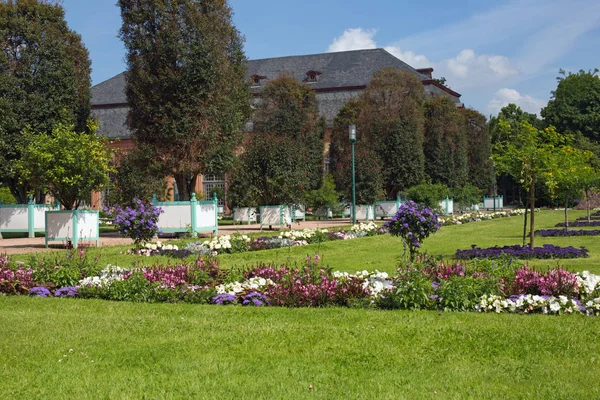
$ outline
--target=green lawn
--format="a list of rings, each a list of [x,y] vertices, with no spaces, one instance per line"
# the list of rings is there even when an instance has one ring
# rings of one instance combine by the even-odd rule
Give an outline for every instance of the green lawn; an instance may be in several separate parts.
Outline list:
[[[337,241],[298,247],[218,256],[222,267],[241,266],[262,262],[302,262],[307,255],[320,254],[325,262],[337,270],[352,272],[365,269],[393,272],[403,250],[401,239],[389,235],[342,241]],[[469,249],[472,244],[484,247],[522,244],[523,218],[518,216],[461,225],[446,226],[426,240],[423,250],[431,254],[442,255],[451,259],[458,248]],[[537,267],[560,266],[573,270],[589,270],[600,275],[600,238],[591,236],[589,237],[547,238],[536,237],[536,246],[548,243],[564,246],[584,246],[590,250],[590,258],[565,260],[542,260],[530,261],[529,264]],[[128,267],[135,260],[134,256],[123,254],[131,246],[116,246],[111,248],[89,249],[89,255],[94,256],[99,254],[104,262]],[[555,224],[563,219],[563,211],[543,211],[536,214],[536,229],[546,229],[553,228]],[[173,263],[177,261],[166,257],[141,258],[145,263],[166,262]],[[570,219],[585,215],[585,211],[571,211]],[[29,256],[23,255],[16,258],[26,261]],[[185,241],[172,241],[181,245]]]
[[[562,399],[567,398],[600,398],[600,319],[580,316],[510,315],[369,310],[336,308],[316,309],[252,308],[169,304],[142,304],[87,300],[52,299],[0,296],[0,392],[3,398],[254,398],[275,399],[304,398],[343,399],[498,398]],[[386,235],[296,248],[219,256],[223,267],[266,261],[298,261],[317,252],[335,269],[354,271],[361,269],[393,271],[402,248],[399,239]],[[430,253],[452,255],[457,248],[521,243],[522,218],[511,218],[445,227],[426,241],[425,249]],[[600,272],[600,239],[579,237],[562,239],[538,239],[538,243],[584,246],[591,250],[591,259],[561,261],[560,265],[573,269]],[[90,255],[101,254],[101,262],[129,266],[135,257],[121,254],[127,247],[89,249]],[[538,228],[551,227],[562,218],[562,212],[546,211],[536,214]],[[537,266],[557,265],[557,261],[536,261]],[[144,262],[168,261],[164,258],[143,258]]]
[[[589,399],[600,397],[600,340],[600,319],[578,316],[508,315],[340,309],[307,309],[257,308],[156,304],[119,303],[89,300],[45,299],[21,297],[0,297],[0,392],[5,399],[20,398],[146,398],[285,399],[289,398],[366,399],[474,398]]]

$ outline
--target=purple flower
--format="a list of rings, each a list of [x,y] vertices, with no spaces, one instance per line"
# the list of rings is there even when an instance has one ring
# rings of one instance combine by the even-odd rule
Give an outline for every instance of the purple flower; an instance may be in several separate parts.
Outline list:
[[[66,286],[68,287],[63,287],[55,291],[54,296],[57,297],[75,297],[79,295],[78,288],[73,286]]]
[[[37,296],[35,297],[47,297],[51,295],[51,293],[47,288],[43,287],[34,287],[30,289],[30,294],[35,295]]]
[[[268,304],[266,296],[259,292],[252,292],[244,296],[242,305],[247,306],[262,306]]]
[[[235,295],[227,293],[223,293],[225,294],[220,294],[212,298],[212,302],[215,304],[222,305],[232,304],[236,301],[237,297]]]

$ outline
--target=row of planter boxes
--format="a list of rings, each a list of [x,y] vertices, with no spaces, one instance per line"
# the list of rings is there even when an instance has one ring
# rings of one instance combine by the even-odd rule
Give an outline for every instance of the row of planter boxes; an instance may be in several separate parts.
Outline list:
[[[256,223],[260,222],[261,226],[268,225],[276,225],[280,226],[289,225],[294,221],[301,219],[305,220],[305,210],[304,206],[296,206],[276,205],[259,207],[259,211],[255,208],[235,208],[233,212],[234,222],[244,224]],[[394,216],[402,204],[400,197],[393,201],[378,201],[372,205],[356,205],[356,220],[365,221]],[[454,204],[453,199],[447,198],[439,202],[441,211],[446,215],[453,214],[454,208]],[[319,210],[318,215],[329,218],[333,215],[330,209],[325,210]],[[350,206],[346,205],[343,212],[343,216],[348,217],[352,217],[352,210]]]
[[[99,212],[92,210],[60,210],[59,204],[51,205],[44,205],[34,204],[32,199],[28,204],[5,205],[0,203],[0,239],[3,233],[25,233],[31,238],[35,237],[35,232],[45,232],[45,245],[52,241],[72,242],[73,247],[78,247],[79,241],[95,241],[99,245]]]
[[[52,241],[70,242],[75,249],[83,241],[95,241],[99,246],[99,212],[95,210],[59,210],[58,205],[35,205],[31,200],[29,204],[7,205],[0,204],[0,239],[3,232],[16,232],[27,233],[29,237],[34,237],[36,232],[45,232],[45,245]],[[200,232],[212,231],[216,236],[218,232],[218,203],[216,198],[208,201],[197,201],[194,194],[191,201],[175,202],[153,202],[163,209],[163,213],[159,216],[158,223],[159,230],[166,233],[183,232],[188,232],[195,236]]]

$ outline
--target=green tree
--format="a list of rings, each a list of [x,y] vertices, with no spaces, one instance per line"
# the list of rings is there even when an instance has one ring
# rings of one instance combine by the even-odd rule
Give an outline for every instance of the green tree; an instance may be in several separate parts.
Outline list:
[[[68,28],[63,8],[58,2],[38,0],[0,0],[0,116],[0,178],[20,203],[25,203],[31,190],[31,183],[17,177],[14,165],[21,157],[19,149],[27,145],[26,140],[33,139],[32,135],[21,135],[22,131],[28,126],[30,132],[49,133],[57,123],[73,124],[77,132],[85,130],[90,111],[90,60],[80,36]]]
[[[167,183],[164,177],[161,165],[152,154],[152,149],[138,142],[138,146],[126,154],[118,155],[118,161],[113,184],[111,188],[109,201],[123,206],[134,206],[134,200],[139,199],[147,203],[151,201],[155,193],[160,200],[166,200],[167,188]]]
[[[111,164],[113,157],[113,152],[108,146],[106,138],[99,137],[94,134],[96,127],[91,123],[88,130],[93,133],[74,132],[74,126],[58,123],[50,134],[29,132],[24,133],[28,138],[28,144],[20,149],[22,156],[16,164],[16,169],[19,177],[32,183],[33,187],[49,192],[68,210],[77,209],[81,203],[91,192],[103,189],[109,182],[108,174],[115,171]]]
[[[485,116],[473,109],[461,109],[460,112],[463,117],[466,128],[468,161],[468,181],[476,187],[482,190],[487,190],[493,182],[494,177],[491,160],[491,143],[489,133],[486,124]]]
[[[324,210],[336,208],[339,204],[340,200],[340,194],[337,192],[334,180],[332,175],[328,174],[323,179],[321,186],[317,189],[309,191],[306,196],[306,203],[308,207],[312,208],[313,214],[320,209]]]
[[[424,105],[425,119],[424,150],[425,160],[425,171],[433,183],[441,183],[450,187],[461,187],[466,183],[469,175],[468,166],[467,138],[464,120],[454,103],[448,97],[434,97],[427,100]]]
[[[424,92],[422,83],[414,74],[389,68],[384,68],[373,75],[372,80],[360,97],[360,113],[357,126],[359,135],[364,136],[365,146],[369,145],[373,151],[381,158],[382,177],[384,182],[383,187],[387,199],[395,199],[399,191],[422,182],[425,176],[424,167],[425,158],[423,152],[423,114]]]
[[[407,189],[404,194],[406,198],[427,207],[438,209],[440,208],[440,201],[450,195],[450,190],[446,185],[439,183],[431,184],[433,183],[423,183]]]
[[[237,165],[232,172],[228,192],[228,200],[233,207],[255,207],[261,205],[275,205],[297,203],[302,202],[308,179],[302,166],[305,161],[302,152],[302,146],[292,138],[274,133],[262,132],[256,132],[251,134]]]
[[[555,126],[558,131],[567,134],[580,133],[589,139],[600,143],[600,82],[599,69],[587,72],[582,70],[575,74],[571,73],[567,74],[563,70],[559,71],[561,76],[557,78],[558,82],[556,90],[552,92],[552,97],[547,106],[540,112],[546,124]]]
[[[120,34],[127,51],[126,91],[130,112],[132,135],[136,142],[152,147],[152,153],[162,166],[163,174],[174,176],[182,199],[189,199],[199,173],[227,171],[234,163],[233,149],[239,144],[242,135],[241,131],[250,114],[249,85],[246,79],[246,58],[243,52],[243,38],[232,23],[232,11],[225,0],[197,0],[118,0],[123,20]]]
[[[319,116],[319,109],[315,93],[309,86],[298,81],[290,76],[284,75],[270,81],[262,90],[253,119],[255,132],[272,133],[291,139],[305,161],[296,167],[304,171],[307,179],[297,183],[307,190],[315,189],[320,185],[323,176],[324,140],[326,129],[325,120]]]
[[[361,101],[357,99],[351,99],[342,106],[334,119],[329,150],[330,166],[336,186],[346,202],[350,202],[352,198],[352,179],[351,170],[352,166],[351,151],[351,144],[349,140],[349,125],[357,123],[357,139],[355,145],[355,170],[356,198],[357,204],[372,204],[384,196],[383,189],[382,161],[372,143],[369,136],[362,128],[359,121],[359,117],[361,110]]]
[[[530,248],[534,248],[534,231],[536,191],[535,190],[537,181],[546,183],[548,178],[554,171],[556,152],[560,145],[564,145],[565,137],[557,132],[553,127],[538,129],[525,120],[518,126],[513,126],[507,121],[502,118],[499,122],[499,128],[502,132],[503,140],[495,144],[492,157],[499,172],[509,174],[521,183],[529,198],[530,220],[529,243]]]
[[[598,177],[598,171],[594,169],[592,165],[595,155],[590,151],[582,150],[568,145],[564,145],[555,153],[555,157],[551,161],[551,170],[546,173],[547,184],[552,195],[560,194],[564,199],[565,230],[568,230],[568,211],[569,199],[590,188],[599,182]]]

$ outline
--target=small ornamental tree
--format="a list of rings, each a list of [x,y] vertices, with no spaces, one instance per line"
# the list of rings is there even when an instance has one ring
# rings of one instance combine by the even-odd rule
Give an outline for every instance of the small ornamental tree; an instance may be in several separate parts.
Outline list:
[[[404,243],[405,249],[408,247],[410,260],[414,261],[416,255],[424,240],[439,229],[442,225],[439,219],[439,215],[429,208],[412,201],[408,201],[402,204],[398,211],[386,225],[392,235],[401,237]]]
[[[115,218],[115,222],[121,235],[127,237],[131,238],[134,242],[136,249],[136,254],[138,254],[141,247],[159,233],[159,229],[157,224],[159,216],[163,211],[160,207],[153,206],[152,203],[146,204],[137,198],[131,207],[122,208],[118,206],[111,210],[106,210]]]
[[[101,138],[92,133],[76,133],[74,126],[60,123],[53,128],[52,134],[25,132],[28,144],[20,149],[21,159],[16,162],[15,168],[21,180],[29,182],[36,188],[52,193],[55,199],[59,201],[66,210],[76,209],[80,206],[82,199],[86,198],[93,191],[101,190],[109,184],[109,178],[108,174],[116,171],[112,165],[113,151],[108,147],[106,138]],[[90,122],[87,129],[93,133],[96,128],[95,124]]]

